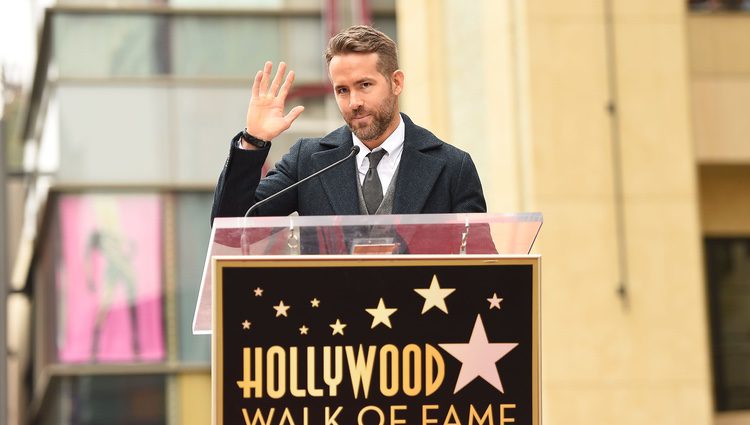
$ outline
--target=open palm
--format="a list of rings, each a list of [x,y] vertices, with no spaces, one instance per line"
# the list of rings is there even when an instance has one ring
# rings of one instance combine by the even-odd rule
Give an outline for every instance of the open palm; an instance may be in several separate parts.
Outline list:
[[[248,108],[246,125],[248,133],[261,140],[272,140],[290,127],[292,123],[304,110],[304,106],[297,106],[293,108],[285,115],[284,111],[286,98],[294,80],[294,72],[290,71],[282,83],[282,79],[286,70],[286,64],[282,61],[272,82],[271,80],[272,62],[266,62],[263,70],[256,73],[252,88],[252,96]]]

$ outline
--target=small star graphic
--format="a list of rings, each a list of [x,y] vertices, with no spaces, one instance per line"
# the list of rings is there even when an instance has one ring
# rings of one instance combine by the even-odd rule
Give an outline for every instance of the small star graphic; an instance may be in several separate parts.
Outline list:
[[[504,299],[502,298],[498,298],[496,293],[493,293],[493,294],[492,298],[487,298],[487,300],[490,304],[489,309],[498,308],[496,309],[501,309],[500,302]]]
[[[249,320],[244,320],[246,321],[242,322],[242,326],[243,330],[249,330],[251,325],[251,322],[247,321]]]
[[[258,297],[262,296],[263,292],[263,289],[259,287],[255,288],[253,292],[254,292],[255,296]]]
[[[335,323],[328,325],[333,329],[332,334],[332,335],[336,335],[337,333],[343,336],[344,334],[343,329],[348,325],[341,323],[339,319],[337,319]]]
[[[445,298],[453,292],[455,291],[455,288],[440,288],[438,280],[435,274],[432,279],[430,287],[427,289],[414,289],[418,294],[425,298],[425,302],[422,311],[422,315],[433,307],[437,307],[444,312],[448,313],[447,307],[445,303]]]
[[[373,320],[372,322],[371,329],[382,323],[388,327],[388,328],[392,328],[390,320],[390,316],[398,310],[395,308],[386,308],[383,298],[381,297],[378,304],[377,308],[373,308],[365,309],[367,313],[373,316]]]
[[[301,335],[307,335],[309,330],[309,328],[304,325],[302,325],[299,329]]]
[[[310,300],[311,306],[314,308],[318,308],[321,301],[316,298],[312,298],[314,299]]]
[[[468,343],[458,343],[438,344],[442,348],[462,363],[454,391],[455,394],[475,379],[480,377],[504,394],[504,389],[495,363],[519,345],[516,343],[489,343],[483,323],[478,314]]]
[[[283,315],[284,317],[288,317],[287,312],[290,307],[291,306],[284,305],[283,301],[284,300],[280,301],[279,305],[273,307],[276,311],[276,316],[274,317],[278,317]]]

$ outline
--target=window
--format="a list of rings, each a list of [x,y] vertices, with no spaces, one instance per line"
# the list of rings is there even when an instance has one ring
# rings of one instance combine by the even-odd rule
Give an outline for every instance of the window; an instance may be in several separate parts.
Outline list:
[[[750,0],[689,0],[688,2],[690,10],[699,11],[750,11]]]
[[[750,409],[750,238],[707,238],[705,242],[710,319],[711,325],[714,379],[714,390],[717,410],[721,411]]]

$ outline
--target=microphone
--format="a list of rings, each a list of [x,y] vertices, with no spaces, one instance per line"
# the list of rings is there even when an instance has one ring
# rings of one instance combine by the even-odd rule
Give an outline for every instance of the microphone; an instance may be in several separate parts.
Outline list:
[[[337,166],[358,154],[360,150],[359,146],[354,145],[347,156],[312,174],[299,181],[264,199],[253,204],[246,212],[243,217],[247,217],[255,210],[259,207],[282,195],[283,194],[307,181]]]

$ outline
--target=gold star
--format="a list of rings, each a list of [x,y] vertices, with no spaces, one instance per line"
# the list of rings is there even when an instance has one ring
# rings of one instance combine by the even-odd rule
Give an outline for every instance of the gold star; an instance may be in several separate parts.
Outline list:
[[[344,334],[343,329],[348,325],[341,323],[339,319],[338,320],[337,318],[336,323],[328,325],[333,329],[332,334],[332,335],[336,335],[337,333],[343,336]]]
[[[453,292],[455,291],[455,288],[440,288],[438,280],[435,274],[432,279],[430,287],[427,289],[414,289],[418,294],[425,298],[425,302],[422,311],[422,315],[433,307],[437,307],[444,312],[448,313],[447,307],[445,303],[445,298]]]
[[[313,298],[310,302],[313,308],[318,308],[320,303],[320,299],[319,301],[317,298]]]
[[[263,289],[259,287],[258,287],[254,289],[254,293],[256,297],[258,297],[262,296],[263,292]]]
[[[301,335],[307,335],[309,330],[309,328],[304,325],[299,328],[299,330]]]
[[[496,293],[493,293],[493,297],[491,298],[487,298],[487,300],[490,304],[489,309],[498,308],[496,309],[501,309],[500,302],[504,299],[502,298],[498,298]]]
[[[244,320],[246,321],[242,322],[242,326],[243,330],[249,330],[251,325],[251,322],[247,321],[249,320]]]
[[[291,306],[288,306],[284,305],[283,301],[284,300],[280,301],[279,305],[273,307],[276,311],[276,316],[274,317],[278,317],[283,315],[284,317],[288,317],[287,312],[290,307]]]
[[[398,310],[395,308],[386,308],[383,298],[381,297],[378,304],[377,308],[373,308],[365,309],[367,313],[368,313],[374,317],[372,322],[371,329],[382,323],[388,327],[388,328],[392,328],[390,320],[390,316]]]

